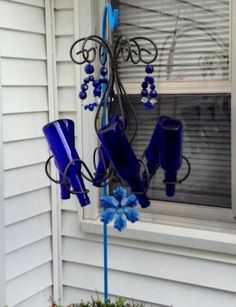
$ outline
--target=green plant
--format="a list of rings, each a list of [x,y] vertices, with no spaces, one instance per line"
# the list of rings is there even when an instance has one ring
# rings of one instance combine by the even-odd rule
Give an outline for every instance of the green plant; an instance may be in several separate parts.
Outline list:
[[[90,301],[85,301],[81,300],[80,303],[72,303],[64,307],[143,307],[145,306],[141,303],[136,303],[128,301],[124,298],[123,297],[119,297],[116,301],[113,302],[109,299],[106,304],[97,296],[97,297],[95,300],[92,296]],[[58,304],[50,298],[50,306],[48,307],[63,307],[61,304]]]

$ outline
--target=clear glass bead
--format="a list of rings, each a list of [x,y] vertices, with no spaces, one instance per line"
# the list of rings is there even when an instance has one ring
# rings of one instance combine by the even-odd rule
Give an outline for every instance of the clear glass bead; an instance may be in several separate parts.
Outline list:
[[[153,105],[157,103],[157,99],[155,98],[151,98],[150,101]]]
[[[141,101],[142,103],[146,103],[148,101],[148,97],[142,97]]]

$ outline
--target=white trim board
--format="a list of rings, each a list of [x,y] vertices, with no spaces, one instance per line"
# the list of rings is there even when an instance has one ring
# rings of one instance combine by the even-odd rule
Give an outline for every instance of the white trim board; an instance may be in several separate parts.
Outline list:
[[[0,306],[4,306],[6,302],[6,298],[5,269],[5,218],[4,197],[4,180],[3,171],[4,167],[3,160],[3,132],[2,111],[2,94],[1,65],[1,48],[0,50],[0,273]]]
[[[182,247],[189,249],[194,249],[220,253],[232,255],[236,255],[236,233],[218,232],[214,231],[197,229],[171,225],[140,222],[135,224],[129,224],[127,229],[124,232],[120,233],[111,226],[113,225],[108,225],[109,232],[109,236],[113,238],[126,239],[132,240],[140,242],[140,248],[142,248],[142,242],[146,243],[165,244],[163,245]],[[102,224],[99,219],[97,220],[81,221],[80,226],[82,231],[91,234],[97,234],[102,235]]]
[[[232,194],[232,209],[235,216],[236,214],[236,160],[235,162],[236,154],[236,100],[236,42],[234,38],[235,38],[236,34],[236,0],[231,1],[232,5],[231,14],[232,14],[231,19],[231,35],[232,39],[231,48],[231,64],[232,62],[231,77],[232,88],[231,99],[231,176],[232,180],[231,189],[233,193]]]
[[[58,116],[57,89],[56,63],[55,36],[54,1],[45,1],[45,18],[46,22],[47,58],[47,69],[48,87],[49,121],[57,120]],[[53,259],[52,263],[53,285],[53,298],[55,301],[62,300],[63,295],[62,292],[62,267],[61,244],[61,216],[60,203],[58,193],[58,187],[53,183],[51,183],[51,209],[52,231],[52,247]],[[54,163],[51,163],[51,173],[54,178],[56,175],[56,169]]]
[[[167,82],[163,81],[158,83],[158,93],[161,94],[199,94],[222,93],[230,93],[231,89],[230,82],[226,81],[217,81],[197,82],[191,81],[187,82],[177,82],[171,81]],[[140,83],[130,83],[126,82],[125,81],[124,86],[128,94],[139,94],[140,90]]]

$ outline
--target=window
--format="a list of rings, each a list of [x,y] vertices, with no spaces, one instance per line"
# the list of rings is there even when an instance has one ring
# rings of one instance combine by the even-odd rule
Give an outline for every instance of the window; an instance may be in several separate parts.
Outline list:
[[[167,198],[164,193],[163,176],[161,170],[152,180],[149,191],[149,196],[153,200],[231,208],[231,147],[231,46],[230,42],[231,28],[231,1],[226,1],[206,0],[206,1],[195,0],[140,1],[123,0],[119,2],[120,14],[120,29],[126,36],[146,36],[154,40],[159,50],[158,60],[154,63],[159,97],[159,101],[154,110],[144,112],[139,94],[142,80],[145,76],[144,65],[134,65],[130,63],[120,63],[119,68],[120,76],[126,87],[128,93],[136,108],[140,128],[133,147],[140,158],[149,141],[156,122],[160,115],[167,115],[178,118],[184,125],[184,154],[190,161],[192,169],[189,179],[177,187],[176,195],[172,198]],[[178,176],[185,172],[185,165]],[[128,129],[132,130],[132,121]]]
[[[209,205],[225,207],[231,207],[231,175],[230,128],[230,94],[185,94],[171,95],[166,94],[160,95],[158,105],[154,110],[143,112],[143,106],[140,102],[140,96],[136,95],[131,95],[131,99],[135,106],[136,111],[139,124],[139,132],[133,144],[133,147],[138,157],[141,157],[144,150],[148,144],[159,115],[167,115],[178,119],[182,121],[184,125],[184,154],[189,160],[191,164],[191,173],[188,179],[184,182],[176,186],[176,193],[174,197],[169,198],[165,196],[165,188],[162,182],[164,177],[163,172],[160,168],[151,182],[148,195],[151,199],[171,201],[204,205]],[[183,162],[182,168],[179,172],[179,177],[183,177],[187,170],[187,165]]]
[[[171,40],[169,40],[169,46],[165,51],[167,55],[163,55],[161,63],[159,58],[156,64],[158,77],[157,85],[161,102],[153,112],[140,112],[139,116],[144,120],[143,124],[146,128],[150,123],[150,131],[146,130],[149,135],[160,112],[185,118],[192,126],[196,120],[199,133],[203,141],[196,139],[195,148],[185,146],[186,154],[195,152],[198,158],[216,160],[210,155],[218,155],[219,151],[223,158],[218,160],[218,166],[224,163],[220,169],[215,169],[216,165],[211,166],[219,176],[211,176],[215,180],[221,180],[224,186],[224,193],[222,186],[218,185],[217,193],[221,193],[221,197],[216,197],[215,190],[208,189],[206,193],[195,193],[198,199],[189,196],[186,190],[177,196],[183,198],[170,201],[160,197],[161,193],[155,189],[162,186],[153,182],[152,206],[142,212],[142,222],[129,225],[128,229],[122,234],[122,241],[119,233],[109,226],[109,240],[115,244],[123,244],[153,250],[157,248],[169,252],[176,248],[176,253],[180,253],[192,255],[192,249],[198,249],[198,253],[204,256],[205,251],[210,251],[213,258],[215,252],[224,253],[233,253],[235,249],[235,234],[236,195],[235,191],[236,181],[236,162],[229,157],[236,157],[236,89],[231,85],[236,83],[236,44],[232,38],[236,36],[236,0],[226,0],[222,1],[210,0],[201,1],[177,0],[118,1],[121,12],[121,31],[131,36],[149,34],[159,45],[158,40],[163,41],[172,28],[172,41],[174,29],[180,27],[181,23],[187,23],[187,19],[179,20],[176,27],[176,14],[184,14],[182,9],[178,9],[177,3],[191,7],[186,17],[202,21],[205,7],[205,23],[220,35],[225,43],[224,54],[224,66],[219,67],[220,60],[203,61],[204,65],[199,65],[195,62],[197,55],[193,51],[203,50],[207,51],[220,50],[201,36],[198,29],[192,29],[192,33],[188,39],[195,33],[195,38],[186,46],[186,40],[176,40],[173,64],[167,74],[167,67],[166,63]],[[93,206],[85,207],[80,215],[80,221],[81,237],[96,240],[103,230],[99,217],[99,200],[98,189],[88,186],[91,191],[91,199]],[[127,91],[136,106],[142,110],[139,93],[141,80],[144,76],[144,66],[140,67],[126,64],[125,66],[120,65],[120,75]],[[92,161],[91,152],[91,142],[96,144],[97,139],[95,132],[92,141],[88,142],[92,135],[91,122],[92,115],[85,112],[81,115],[83,128],[81,135],[84,156],[88,162]],[[204,142],[207,146],[212,130],[222,145],[203,153],[198,147]],[[135,145],[137,153],[142,152],[148,140],[148,136],[143,137],[140,132]],[[175,10],[174,17],[166,15],[162,18],[157,14],[158,6],[169,14]],[[190,50],[193,55],[191,65],[185,65],[186,59],[190,57]],[[222,169],[227,179],[222,181]],[[80,10],[80,15],[83,21],[84,13]],[[181,47],[176,44],[182,44],[182,51],[176,52]],[[136,27],[135,24],[142,24],[142,28]],[[182,59],[178,66],[177,58]],[[206,131],[208,124],[212,129]],[[163,21],[163,26],[159,25],[159,21]],[[86,31],[83,36],[91,34]],[[209,187],[211,182],[207,177]],[[102,3],[98,10],[102,10]],[[208,168],[204,168],[205,175]],[[190,115],[190,109],[192,117],[185,117]],[[159,33],[162,28],[164,33]],[[223,14],[225,18],[218,16]],[[205,137],[204,132],[208,133]]]

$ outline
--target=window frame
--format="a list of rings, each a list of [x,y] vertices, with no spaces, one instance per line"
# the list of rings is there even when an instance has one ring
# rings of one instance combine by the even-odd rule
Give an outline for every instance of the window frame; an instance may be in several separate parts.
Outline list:
[[[205,250],[236,254],[236,225],[235,221],[236,213],[236,161],[233,160],[236,155],[236,86],[231,86],[236,83],[236,41],[232,39],[236,36],[236,0],[230,0],[231,9],[230,58],[231,65],[230,70],[230,82],[205,82],[203,87],[199,90],[199,82],[188,82],[191,84],[188,88],[189,93],[231,93],[231,176],[232,208],[224,208],[160,201],[151,200],[151,207],[156,210],[142,211],[142,219],[139,223],[129,224],[128,228],[122,235],[125,240],[134,240],[143,241],[162,244],[168,244],[182,247],[197,248]],[[102,224],[99,220],[101,191],[95,188],[90,185],[89,187],[92,203],[92,205],[79,210],[80,233],[82,238],[92,238],[102,234]],[[82,153],[83,158],[89,155],[89,147],[85,145],[91,133],[87,133],[91,128],[91,124],[92,116],[80,111],[78,118],[83,120],[80,126],[81,130],[79,133],[80,145],[83,148]],[[159,88],[160,93],[183,93],[183,86],[178,82],[172,82],[167,85],[167,82],[162,82]],[[140,89],[140,84],[126,83],[124,85],[128,94],[136,94]],[[90,3],[90,8],[95,18],[97,11],[101,12],[103,5],[102,1],[95,1],[95,3]],[[109,225],[108,232],[111,238],[121,239],[120,234]],[[85,15],[82,8],[77,13],[81,22],[85,21]],[[77,66],[77,81],[81,80],[83,72]],[[87,27],[81,36],[81,28],[80,31],[80,37],[92,34]],[[95,132],[92,140],[94,143],[94,147],[97,146],[97,140]],[[95,32],[99,33],[98,28],[94,25]],[[205,236],[201,233],[205,230]],[[75,38],[79,36],[75,33]]]

